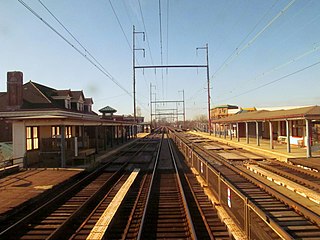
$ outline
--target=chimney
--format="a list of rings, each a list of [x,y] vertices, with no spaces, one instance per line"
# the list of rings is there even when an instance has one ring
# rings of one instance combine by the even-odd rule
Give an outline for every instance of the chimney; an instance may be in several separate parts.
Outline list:
[[[21,106],[23,102],[23,73],[18,71],[13,71],[15,72],[7,72],[7,83],[8,103],[8,109],[11,110],[15,110],[20,109]]]

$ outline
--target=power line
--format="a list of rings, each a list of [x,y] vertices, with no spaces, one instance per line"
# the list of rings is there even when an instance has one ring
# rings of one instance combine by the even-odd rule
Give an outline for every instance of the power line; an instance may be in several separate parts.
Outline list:
[[[240,49],[235,49],[238,51],[234,51],[232,55],[228,57],[228,58],[218,69],[211,77],[212,78],[214,78],[214,76],[228,65],[237,57],[246,49],[252,45],[260,36],[262,34],[281,16],[294,4],[296,0],[293,0],[288,4],[271,20],[250,40],[247,44]]]
[[[167,0],[167,19],[166,36],[166,62],[168,66],[169,50],[169,0]],[[168,69],[166,69],[166,80],[165,85],[167,90],[168,84]]]
[[[129,47],[131,51],[134,51],[131,46],[128,39],[127,35],[126,35],[122,25],[118,16],[112,4],[111,0],[109,0],[110,5],[115,16],[117,20],[118,24],[119,25],[124,36]],[[147,86],[147,81],[144,75],[143,75],[146,86]],[[141,105],[139,101],[137,101],[140,105]],[[137,59],[138,65],[139,63]],[[146,109],[148,108],[142,107]],[[144,97],[146,98],[145,95]]]
[[[236,52],[245,41],[254,31],[257,27],[268,14],[270,11],[276,4],[279,0],[276,0],[272,6],[267,10],[251,30],[243,39],[234,50],[218,68],[215,72],[211,77],[212,78],[223,68],[228,61]],[[198,90],[197,91],[192,97],[188,98],[191,99],[197,96],[203,89],[202,88]]]
[[[296,56],[288,61],[275,67],[260,74],[255,77],[254,78],[247,81],[242,84],[243,85],[244,85],[249,82],[257,80],[266,76],[274,72],[291,64],[296,62],[301,59],[309,55],[310,54],[320,50],[320,45],[318,46],[312,48],[312,49],[305,52],[304,53],[297,56]],[[230,92],[235,91],[233,90],[238,89],[238,87],[234,87],[233,89],[228,92]],[[226,95],[224,94],[226,93],[222,94],[220,95]]]
[[[102,73],[107,77],[130,96],[132,96],[130,92],[119,84],[113,76],[109,73],[105,71],[101,68],[95,63],[84,53],[78,48],[75,46],[67,39],[53,27],[38,14],[29,6],[23,1],[21,0],[17,0],[27,9],[35,16],[39,19],[48,27],[54,32],[68,44],[73,48],[82,56],[87,60]]]
[[[161,61],[161,65],[163,65],[163,53],[162,36],[162,26],[161,9],[161,0],[159,0],[159,23],[160,39],[160,53]],[[161,69],[162,75],[162,96],[164,99],[164,90],[163,73],[163,69]]]
[[[256,29],[258,26],[262,21],[269,13],[271,10],[276,4],[279,0],[276,0],[272,6],[267,10],[255,25],[249,32],[242,40],[234,50],[226,59],[222,64],[215,72],[216,75],[226,64],[229,60],[230,58],[234,56],[241,46],[247,39]],[[213,78],[213,75],[212,76]]]
[[[111,75],[97,59],[85,48],[75,36],[71,33],[57,17],[53,14],[41,0],[38,0],[39,2],[49,13],[63,28],[81,47],[101,68],[111,76]]]
[[[121,29],[123,34],[130,49],[132,50],[132,48],[128,39],[123,28],[121,23],[115,10],[111,2],[111,0],[109,0],[110,5],[114,14]]]
[[[152,54],[148,38],[148,36],[146,28],[143,14],[142,9],[140,2],[140,0],[138,0],[140,12],[143,24],[144,30],[146,35],[146,39],[147,41],[148,47],[150,54],[151,61],[152,65],[154,65],[153,61]]]
[[[249,90],[242,93],[226,99],[222,100],[220,102],[232,99],[246,94],[262,88],[266,86],[270,85],[281,80],[296,74],[313,67],[319,64],[320,64],[320,61],[319,61],[315,63],[314,63],[296,71],[281,77],[264,84]]]

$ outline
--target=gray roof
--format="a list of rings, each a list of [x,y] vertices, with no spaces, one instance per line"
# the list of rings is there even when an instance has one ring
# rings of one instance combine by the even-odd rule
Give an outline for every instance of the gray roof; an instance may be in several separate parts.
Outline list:
[[[99,110],[99,112],[104,113],[113,113],[117,112],[117,110],[109,106],[107,106]]]
[[[247,112],[234,115],[223,118],[217,119],[212,119],[213,124],[214,123],[220,123],[235,122],[258,121],[278,120],[293,119],[320,119],[320,106],[313,106],[309,107],[305,107],[287,110],[283,110],[271,111],[263,110],[251,112]]]

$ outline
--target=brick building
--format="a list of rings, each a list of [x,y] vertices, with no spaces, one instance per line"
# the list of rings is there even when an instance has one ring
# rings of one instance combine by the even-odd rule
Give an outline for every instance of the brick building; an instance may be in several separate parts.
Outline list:
[[[0,93],[0,142],[12,142],[13,150],[13,158],[18,159],[24,159],[23,166],[32,166],[44,160],[48,161],[52,165],[65,167],[73,158],[81,153],[96,152],[105,150],[110,146],[126,140],[134,136],[134,127],[137,123],[123,119],[104,119],[92,110],[93,98],[86,98],[83,91],[73,91],[69,89],[59,90],[31,81],[23,84],[23,72],[7,72],[7,92]]]

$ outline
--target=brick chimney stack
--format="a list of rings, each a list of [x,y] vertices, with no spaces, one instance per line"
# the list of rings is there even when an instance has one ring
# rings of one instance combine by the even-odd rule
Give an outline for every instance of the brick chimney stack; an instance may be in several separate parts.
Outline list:
[[[20,108],[23,102],[23,73],[18,71],[13,71],[15,72],[7,72],[7,83],[8,103],[8,109],[11,110],[15,110]]]

